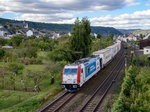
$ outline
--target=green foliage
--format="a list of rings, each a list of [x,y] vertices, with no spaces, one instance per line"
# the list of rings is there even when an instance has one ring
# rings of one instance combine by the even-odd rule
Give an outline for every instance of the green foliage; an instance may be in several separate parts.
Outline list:
[[[22,28],[19,26],[11,26],[10,29],[13,30],[20,30]]]
[[[72,58],[73,53],[72,52],[69,48],[69,46],[67,42],[60,44],[59,46],[48,54],[49,59],[55,61],[71,61],[72,63],[73,59],[73,56]]]
[[[131,61],[132,65],[138,66],[139,64],[137,59],[135,55],[132,57],[132,63]]]
[[[19,55],[26,57],[26,56],[30,58],[34,57],[35,59],[37,57],[38,47],[37,49],[38,45],[37,47],[38,43],[34,40],[27,40],[23,43],[22,43],[20,47],[22,48],[20,51],[19,53],[18,51]]]
[[[4,46],[7,42],[7,40],[3,38],[0,37],[0,46]]]
[[[150,66],[150,62],[148,58],[148,55],[142,55],[144,56],[140,56],[140,58],[143,62],[144,64],[148,66],[149,64]]]
[[[42,60],[40,58],[36,58],[32,57],[33,58],[27,58],[22,60],[22,63],[26,65],[37,64],[42,64]]]
[[[97,37],[99,39],[103,38],[102,37],[101,34],[98,34]]]
[[[38,38],[34,35],[30,36],[29,35],[28,39],[33,39],[31,40]]]
[[[83,18],[82,21],[79,21],[78,17],[75,22],[75,24],[73,28],[72,36],[70,37],[70,41],[69,41],[71,49],[73,50],[71,51],[77,52],[81,52],[80,56],[82,53],[82,57],[85,57],[89,55],[91,47],[92,39],[90,35],[91,31],[90,24],[89,20],[87,18]],[[76,59],[77,59],[81,58],[75,54],[74,57],[76,57]]]
[[[106,48],[107,47],[111,45],[113,45],[113,41],[110,36],[106,36],[108,37],[101,37],[101,39],[97,39],[93,40],[92,45],[91,53],[92,52],[97,51],[97,50]],[[101,42],[100,43],[100,41],[101,41]]]
[[[135,84],[135,80],[136,76],[137,75],[139,71],[135,71],[138,69],[140,69],[135,66],[130,66],[127,72],[126,73],[124,80],[121,87],[121,91],[120,95],[118,99],[114,104],[113,108],[113,112],[128,112],[129,109],[130,111],[130,104],[132,101],[133,100],[129,97],[132,97],[132,93],[131,93],[133,85]]]
[[[25,38],[24,35],[14,35],[11,39],[13,45],[15,46],[19,46],[20,44],[20,42],[21,44],[24,38]]]
[[[5,51],[2,49],[0,49],[0,58],[1,60],[4,56],[5,55]]]
[[[27,57],[32,58],[32,57],[36,58],[37,57],[37,53],[38,49],[36,47],[32,47],[28,49],[27,48],[26,53]]]
[[[3,58],[5,61],[6,62],[11,62],[19,60],[18,59],[16,53],[12,51],[7,50],[6,49],[5,54]]]
[[[18,74],[22,72],[24,68],[24,65],[21,64],[16,62],[12,62],[8,64],[7,69],[13,72],[14,73]]]
[[[50,42],[50,37],[47,35],[44,35],[40,36],[40,38],[41,39],[45,42]]]
[[[110,34],[109,36],[113,41],[114,34]]]
[[[144,37],[141,33],[139,37],[140,37],[140,40],[143,40],[143,36]]]
[[[125,107],[124,95],[121,93],[118,99],[114,104],[112,112],[125,112],[124,106]]]
[[[149,112],[150,110],[150,77],[150,67],[146,67],[139,69],[139,67],[133,66],[135,67],[130,66],[127,72],[123,82],[121,91],[120,95],[118,99],[115,103],[113,107],[113,112],[129,112],[127,111],[134,112]]]
[[[41,41],[38,43],[38,46],[40,49],[45,51],[50,49],[49,44],[45,42]]]

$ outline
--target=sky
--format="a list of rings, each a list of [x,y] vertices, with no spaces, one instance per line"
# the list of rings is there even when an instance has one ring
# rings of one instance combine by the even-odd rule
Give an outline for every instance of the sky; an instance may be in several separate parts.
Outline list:
[[[81,19],[81,18],[86,17],[90,20],[92,26],[96,26],[113,27],[119,29],[150,29],[150,0],[0,0],[0,18],[14,19],[17,20],[24,20],[38,22],[53,23],[70,24],[74,23],[74,22],[77,17]]]

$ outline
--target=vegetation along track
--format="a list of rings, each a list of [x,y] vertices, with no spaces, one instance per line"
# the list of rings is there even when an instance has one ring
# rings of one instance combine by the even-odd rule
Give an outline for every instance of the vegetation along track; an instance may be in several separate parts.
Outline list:
[[[76,112],[96,112],[102,101],[109,90],[111,86],[112,86],[116,79],[122,69],[122,68],[124,65],[124,55],[118,62],[113,69],[109,74],[102,82],[103,83],[100,83],[93,94],[86,97],[85,102],[84,100],[84,104],[83,104],[77,108]]]

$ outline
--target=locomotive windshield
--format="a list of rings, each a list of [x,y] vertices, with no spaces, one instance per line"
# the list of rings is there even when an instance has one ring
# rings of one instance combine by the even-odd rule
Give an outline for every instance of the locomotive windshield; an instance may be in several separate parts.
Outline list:
[[[77,68],[70,68],[72,69],[68,68],[64,70],[64,75],[76,75],[77,73]]]

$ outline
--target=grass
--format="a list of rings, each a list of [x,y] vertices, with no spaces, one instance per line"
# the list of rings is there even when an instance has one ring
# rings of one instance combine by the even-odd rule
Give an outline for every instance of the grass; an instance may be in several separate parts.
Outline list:
[[[50,99],[51,99],[62,90],[61,89],[60,87],[54,87],[54,85],[51,89],[47,89],[50,91],[45,92],[41,92],[37,93],[33,92],[22,92],[12,91],[2,90],[0,93],[0,98],[1,96],[0,103],[1,101],[0,106],[0,111],[3,112],[30,112],[34,111],[39,107],[49,100]]]
[[[25,67],[24,71],[27,70],[33,70],[44,71],[44,70],[46,66],[47,65],[25,65]]]
[[[43,64],[39,65],[40,64],[28,65],[24,65],[25,67],[23,71],[23,76],[25,85],[31,90],[31,92],[25,92],[22,88],[20,77],[21,75],[16,76],[15,79],[15,83],[17,91],[13,91],[12,85],[10,81],[10,75],[7,74],[5,77],[5,89],[1,89],[0,92],[0,112],[32,112],[39,108],[40,107],[46,102],[53,98],[57,94],[61,91],[62,91],[61,84],[61,72],[63,68],[63,66],[57,63],[52,63],[54,62],[47,61],[46,56],[47,56],[47,52],[43,52],[43,51],[38,53],[38,57],[42,58]],[[41,91],[39,92],[33,92],[34,84],[34,79],[33,77],[29,78],[27,70],[36,71],[44,71],[40,74],[43,75],[40,79],[39,88],[40,86]],[[51,79],[52,75],[55,77],[55,82],[54,84],[50,84]],[[3,66],[3,62],[0,62],[0,67],[2,67]],[[7,63],[5,63],[5,66],[7,66]],[[2,80],[1,76],[0,78],[0,81]],[[12,89],[10,90],[5,90],[7,89]],[[0,83],[0,87],[1,87],[1,83]]]
[[[6,90],[1,90],[0,95],[1,99],[0,100],[0,110],[3,109],[7,109],[5,108],[11,107],[20,103],[25,100],[29,98],[30,95],[30,98],[36,95],[37,95],[37,93],[25,92],[12,91]]]

